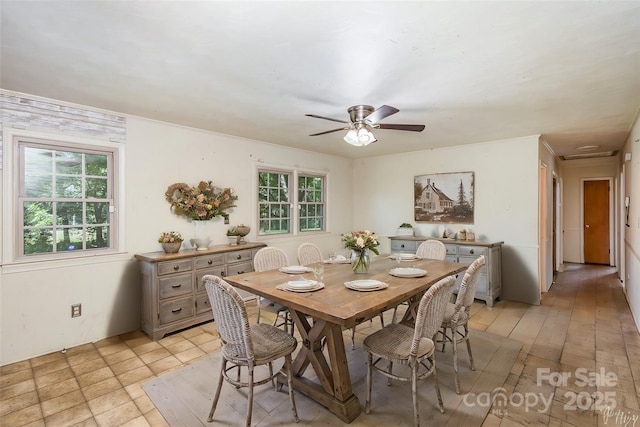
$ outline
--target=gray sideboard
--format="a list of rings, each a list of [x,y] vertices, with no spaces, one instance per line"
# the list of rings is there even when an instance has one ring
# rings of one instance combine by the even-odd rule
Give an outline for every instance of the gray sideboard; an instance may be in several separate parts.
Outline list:
[[[213,319],[208,297],[202,283],[202,276],[211,274],[223,277],[253,271],[253,255],[266,244],[260,243],[247,243],[235,246],[225,245],[212,246],[203,251],[193,250],[186,250],[171,254],[159,252],[136,254],[140,266],[142,291],[141,329],[154,340],[160,339],[168,333],[189,327]],[[242,296],[248,298],[252,296],[245,292]]]
[[[481,273],[477,286],[475,298],[485,301],[488,307],[493,307],[494,301],[500,297],[502,285],[501,264],[501,253],[503,242],[490,242],[468,241],[420,236],[391,236],[391,252],[400,252],[415,253],[419,245],[424,241],[430,239],[442,241],[445,245],[447,251],[446,260],[470,265],[476,259],[482,255],[486,257],[486,267]],[[456,283],[454,293],[459,289],[463,274],[459,274]]]

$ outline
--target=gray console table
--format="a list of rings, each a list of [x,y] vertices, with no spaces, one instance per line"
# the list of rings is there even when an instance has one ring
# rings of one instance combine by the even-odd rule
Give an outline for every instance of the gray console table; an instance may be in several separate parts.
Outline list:
[[[502,284],[501,277],[501,250],[504,242],[495,242],[465,241],[452,239],[438,238],[422,236],[391,236],[391,252],[400,252],[415,253],[419,245],[424,241],[430,239],[442,241],[445,245],[447,251],[446,260],[448,261],[462,263],[469,265],[481,255],[485,255],[486,261],[486,267],[482,272],[477,284],[475,298],[486,301],[487,307],[493,307],[494,301],[500,297]],[[457,279],[454,291],[455,293],[459,288],[463,274],[459,274]]]
[[[253,255],[266,244],[260,243],[247,243],[235,246],[225,245],[212,246],[203,251],[193,250],[184,250],[177,253],[169,254],[162,252],[153,252],[134,255],[139,262],[142,288],[141,329],[154,340],[160,339],[168,333],[189,327],[213,319],[207,294],[202,284],[202,276],[211,274],[223,277],[253,271]],[[245,293],[248,299],[251,294]]]

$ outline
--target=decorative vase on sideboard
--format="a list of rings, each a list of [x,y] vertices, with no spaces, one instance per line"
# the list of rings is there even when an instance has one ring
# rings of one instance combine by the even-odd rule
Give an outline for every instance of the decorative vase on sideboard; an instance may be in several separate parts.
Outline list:
[[[209,235],[208,224],[212,223],[208,220],[193,220],[195,237],[190,240],[191,245],[197,250],[206,250],[211,242]]]
[[[175,253],[179,252],[182,242],[174,242],[172,243],[162,243],[162,247],[165,253]]]

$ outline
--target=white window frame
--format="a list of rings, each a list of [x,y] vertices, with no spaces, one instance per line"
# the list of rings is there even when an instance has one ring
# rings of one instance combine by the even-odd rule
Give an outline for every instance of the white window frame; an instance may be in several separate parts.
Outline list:
[[[256,208],[256,228],[258,238],[262,239],[314,234],[327,233],[329,220],[328,218],[329,206],[328,196],[329,174],[327,171],[314,170],[305,168],[293,167],[288,167],[280,165],[271,165],[263,163],[257,163],[255,168],[254,189]],[[258,177],[260,172],[268,172],[286,174],[290,174],[292,182],[289,183],[291,197],[290,202],[292,211],[290,216],[291,220],[290,232],[277,234],[260,234],[260,204],[258,192]],[[300,231],[300,210],[301,206],[298,193],[298,180],[300,176],[319,177],[323,179],[323,196],[324,214],[323,229],[319,230]]]
[[[83,264],[90,260],[95,263],[98,258],[107,261],[114,255],[125,252],[124,195],[124,168],[125,146],[123,142],[62,134],[45,131],[20,129],[6,126],[3,130],[3,163],[2,230],[4,238],[2,244],[2,264],[4,268],[15,266],[16,271],[24,271],[26,265],[29,269],[46,268],[59,262]],[[20,140],[37,140],[77,151],[90,150],[113,151],[113,204],[110,222],[110,232],[111,244],[109,248],[26,255],[21,253],[21,246],[22,215],[18,198],[21,185],[20,178],[20,154],[18,146]]]

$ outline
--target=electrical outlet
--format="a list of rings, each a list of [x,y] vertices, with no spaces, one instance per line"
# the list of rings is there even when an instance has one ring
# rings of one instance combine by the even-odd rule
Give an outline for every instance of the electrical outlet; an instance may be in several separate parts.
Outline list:
[[[81,304],[77,303],[79,304],[72,304],[71,307],[71,316],[72,318],[81,316]]]

